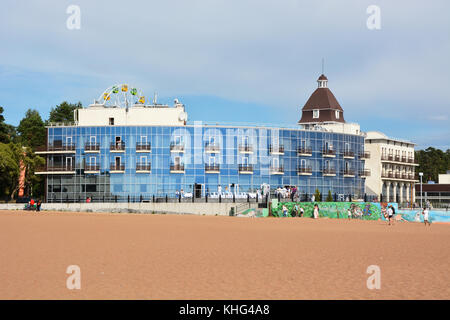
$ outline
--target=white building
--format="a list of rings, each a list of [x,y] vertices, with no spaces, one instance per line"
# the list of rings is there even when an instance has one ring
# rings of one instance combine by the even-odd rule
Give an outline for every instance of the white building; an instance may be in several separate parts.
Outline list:
[[[414,143],[408,141],[391,138],[380,132],[371,131],[367,133],[365,141],[365,150],[371,152],[370,159],[366,159],[366,168],[370,169],[371,174],[366,180],[366,192],[369,194],[383,197],[383,201],[393,201],[401,203],[415,201],[415,186],[416,180],[415,173],[415,169],[418,165],[414,158]]]

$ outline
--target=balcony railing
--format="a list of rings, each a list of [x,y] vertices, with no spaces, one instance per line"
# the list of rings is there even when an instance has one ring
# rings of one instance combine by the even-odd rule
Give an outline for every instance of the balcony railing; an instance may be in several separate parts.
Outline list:
[[[205,164],[205,172],[216,172],[220,171],[220,166],[218,164],[214,164],[210,165],[209,164]]]
[[[419,162],[415,159],[411,157],[409,157],[407,162],[409,163],[416,164]]]
[[[323,148],[322,151],[322,155],[325,156],[334,156],[336,155],[336,151],[333,149],[328,148],[327,150],[327,148]]]
[[[249,153],[253,152],[253,148],[252,145],[248,144],[240,144],[239,147],[239,152],[245,153]]]
[[[136,166],[136,171],[151,171],[151,164],[149,163],[146,164],[142,163],[137,163]]]
[[[284,145],[270,145],[269,148],[269,152],[272,154],[284,154]]]
[[[271,166],[270,168],[270,172],[275,173],[284,173],[284,167],[282,166]]]
[[[125,171],[125,165],[123,164],[118,164],[112,163],[110,166],[110,171]]]
[[[149,143],[137,143],[136,146],[136,152],[150,152],[151,150],[151,144]]]
[[[322,174],[325,175],[334,175],[336,174],[336,170],[333,168],[323,168],[322,170]]]
[[[36,148],[36,152],[75,152],[75,144],[71,143],[73,144],[69,144],[57,145],[51,144],[47,146],[41,146]]]
[[[351,169],[345,169],[341,171],[341,175],[348,176],[354,176],[355,174],[355,170]]]
[[[184,152],[185,147],[183,142],[171,142],[170,147],[170,151],[177,152]]]
[[[369,169],[363,169],[365,170],[360,170],[359,172],[359,176],[364,177],[368,177],[372,174],[371,173]]]
[[[312,167],[310,166],[301,166],[297,168],[297,174],[312,174]]]
[[[298,147],[297,151],[298,155],[312,155],[312,148],[310,147]]]
[[[72,165],[42,165],[44,166],[40,166],[34,171],[39,172],[70,172],[75,170],[75,167]]]
[[[183,173],[185,169],[184,164],[171,164],[170,167],[170,171],[183,171]]]
[[[124,151],[125,149],[125,142],[121,141],[119,142],[115,142],[110,144],[110,151]]]
[[[365,152],[360,152],[359,154],[359,158],[362,159],[370,159],[370,152],[368,151],[363,151]]]
[[[85,167],[85,171],[99,171],[100,169],[100,165],[98,164],[86,164]]]
[[[347,150],[343,152],[343,157],[352,158],[354,158],[355,154],[353,151],[352,151]]]
[[[253,166],[249,164],[247,165],[240,164],[239,167],[239,172],[253,172]]]
[[[87,142],[89,143],[86,143],[84,148],[85,152],[98,152],[100,149],[100,144],[98,143],[93,143]]]
[[[219,144],[215,143],[206,143],[205,146],[205,152],[216,153],[220,151],[220,147]]]

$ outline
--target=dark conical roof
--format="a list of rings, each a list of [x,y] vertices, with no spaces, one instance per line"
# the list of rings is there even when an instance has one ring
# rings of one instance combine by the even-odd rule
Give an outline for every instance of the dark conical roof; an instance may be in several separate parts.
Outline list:
[[[341,111],[343,111],[337,100],[329,88],[317,88],[310,97],[303,108],[302,111],[317,109],[335,109]]]
[[[326,76],[324,74],[320,74],[322,75],[317,79],[320,80],[328,80]]]

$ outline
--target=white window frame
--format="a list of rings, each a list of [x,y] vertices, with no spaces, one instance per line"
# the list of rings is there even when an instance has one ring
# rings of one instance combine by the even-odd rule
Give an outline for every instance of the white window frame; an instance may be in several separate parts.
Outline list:
[[[320,116],[320,110],[316,109],[314,109],[313,112],[313,119],[318,119]]]
[[[337,120],[338,119],[340,118],[340,113],[337,109],[335,112],[335,116]]]

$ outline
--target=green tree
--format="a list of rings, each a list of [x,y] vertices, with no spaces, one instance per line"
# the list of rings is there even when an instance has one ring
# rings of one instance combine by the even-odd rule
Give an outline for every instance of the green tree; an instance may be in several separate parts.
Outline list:
[[[314,195],[316,203],[317,202],[321,202],[321,194],[319,190],[318,191],[318,187],[315,191]]]
[[[8,143],[16,138],[16,134],[14,126],[5,123],[5,119],[3,115],[4,109],[0,105],[0,143]]]
[[[329,189],[328,194],[326,200],[326,202],[333,202],[333,198],[330,190]]]
[[[430,147],[424,150],[420,150],[415,152],[415,157],[418,162],[419,166],[416,170],[416,172],[423,172],[423,176],[424,182],[431,180],[437,182],[438,180],[438,174],[443,173],[450,169],[450,149],[445,152],[439,149],[437,149]]]
[[[19,140],[24,146],[31,147],[33,151],[39,146],[44,146],[46,141],[46,129],[43,121],[38,111],[36,110],[29,109],[26,113],[25,117],[21,120],[17,130],[20,136]]]
[[[8,144],[0,143],[0,196],[2,197],[7,196],[12,198],[17,190],[19,183],[20,168],[21,156],[20,149],[17,144],[10,143]]]
[[[74,104],[65,101],[58,105],[54,108],[51,109],[50,114],[48,121],[49,122],[73,122],[74,120],[74,110],[82,108],[82,106],[81,102]]]

